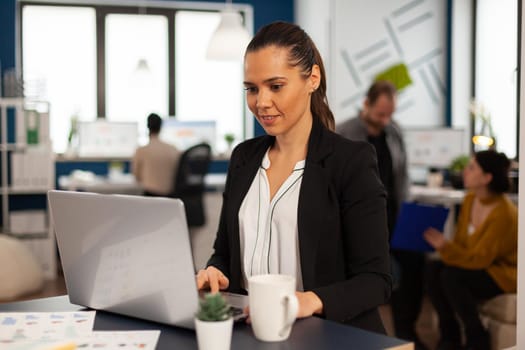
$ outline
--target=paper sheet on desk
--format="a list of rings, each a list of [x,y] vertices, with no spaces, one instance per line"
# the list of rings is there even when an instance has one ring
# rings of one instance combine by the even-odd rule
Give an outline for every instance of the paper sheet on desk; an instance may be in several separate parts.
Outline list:
[[[78,312],[48,312],[10,313],[0,313],[0,349],[9,342],[27,340],[52,340],[78,337],[90,334],[93,328],[96,311],[80,311]]]
[[[129,350],[133,349],[150,350],[155,350],[160,334],[160,330],[150,330],[146,331],[95,331],[87,335],[78,338],[59,340],[25,340],[14,343],[3,349],[0,343],[0,349],[19,350],[65,350],[74,349],[89,350],[93,349],[116,350]]]
[[[80,311],[78,312],[51,312],[11,313],[0,313],[0,350],[39,350],[70,349],[69,345],[83,350],[96,349],[117,349],[122,350],[131,349],[154,350],[161,332],[156,330],[148,331],[92,331],[96,313],[95,311]]]

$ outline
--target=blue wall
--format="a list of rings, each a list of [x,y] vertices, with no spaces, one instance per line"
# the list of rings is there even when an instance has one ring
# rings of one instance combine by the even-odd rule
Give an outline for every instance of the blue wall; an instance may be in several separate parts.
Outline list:
[[[2,71],[6,68],[10,68],[15,66],[15,0],[7,0],[5,1],[0,1],[0,60]]]

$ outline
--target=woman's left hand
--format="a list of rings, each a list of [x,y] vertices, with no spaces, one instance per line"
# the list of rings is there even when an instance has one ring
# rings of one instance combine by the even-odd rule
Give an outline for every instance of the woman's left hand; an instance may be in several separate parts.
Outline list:
[[[299,307],[298,312],[297,318],[303,318],[311,316],[315,314],[321,314],[323,310],[323,305],[321,299],[314,293],[310,291],[305,292],[297,292],[295,293],[298,300]]]
[[[439,231],[433,228],[428,228],[423,234],[424,237],[427,242],[438,251],[444,247],[446,245],[447,241],[443,234]]]
[[[323,310],[323,305],[321,299],[314,293],[309,291],[307,292],[295,292],[296,296],[298,300],[299,307],[298,311],[297,318],[304,318],[309,317],[315,314],[321,314]],[[249,308],[248,306],[244,308],[244,313],[248,316],[246,320],[247,323],[251,323],[249,316]]]

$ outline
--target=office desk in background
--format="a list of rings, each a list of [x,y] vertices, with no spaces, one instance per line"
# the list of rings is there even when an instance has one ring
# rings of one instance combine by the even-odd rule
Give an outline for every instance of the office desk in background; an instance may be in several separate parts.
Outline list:
[[[432,187],[416,185],[412,185],[410,188],[409,201],[416,201],[431,204],[437,204],[446,206],[458,204],[461,204],[467,190],[460,190],[447,187]],[[517,193],[507,193],[508,197],[518,206],[518,197]]]
[[[295,324],[289,339],[283,342],[267,343],[256,340],[249,325],[243,324],[235,324],[232,339],[232,349],[269,350],[278,349],[299,349],[303,350],[316,349],[345,349],[376,350],[380,349],[403,350],[413,350],[413,344],[397,339],[324,320],[314,317],[298,320]],[[152,322],[105,312],[97,311],[93,330],[160,330],[161,334],[156,349],[160,350],[175,349],[197,349],[196,337],[193,331]],[[56,297],[4,304],[0,304],[0,312],[34,312],[77,311],[85,308],[70,303],[67,295]]]
[[[409,200],[412,201],[416,201],[424,203],[433,204],[437,204],[445,206],[460,204],[463,200],[466,191],[445,187],[430,187],[417,185],[413,185],[410,187]]]
[[[143,193],[141,186],[135,180],[134,176],[131,174],[124,174],[114,177],[101,176],[97,175],[87,179],[77,179],[72,176],[60,176],[58,180],[59,189],[63,190],[102,193],[125,194],[138,195]]]
[[[58,180],[58,185],[61,190],[79,191],[112,194],[118,194],[141,195],[143,190],[139,183],[137,183],[133,175],[129,173],[113,176],[115,177],[101,176],[97,175],[89,180],[78,180],[71,176],[60,176]],[[218,173],[214,173],[212,174],[207,174],[204,178],[205,185],[207,190],[222,192],[226,181],[226,174]]]

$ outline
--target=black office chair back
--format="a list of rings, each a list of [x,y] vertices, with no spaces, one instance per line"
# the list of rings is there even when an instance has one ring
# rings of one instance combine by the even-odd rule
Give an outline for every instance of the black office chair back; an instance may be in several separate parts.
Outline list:
[[[205,143],[201,143],[191,147],[182,154],[179,162],[174,185],[173,197],[181,199],[184,203],[186,212],[187,222],[190,227],[200,226],[204,225],[206,220],[204,209],[203,199],[205,188],[204,177],[208,172],[209,165],[211,160],[211,148],[209,144]]]

